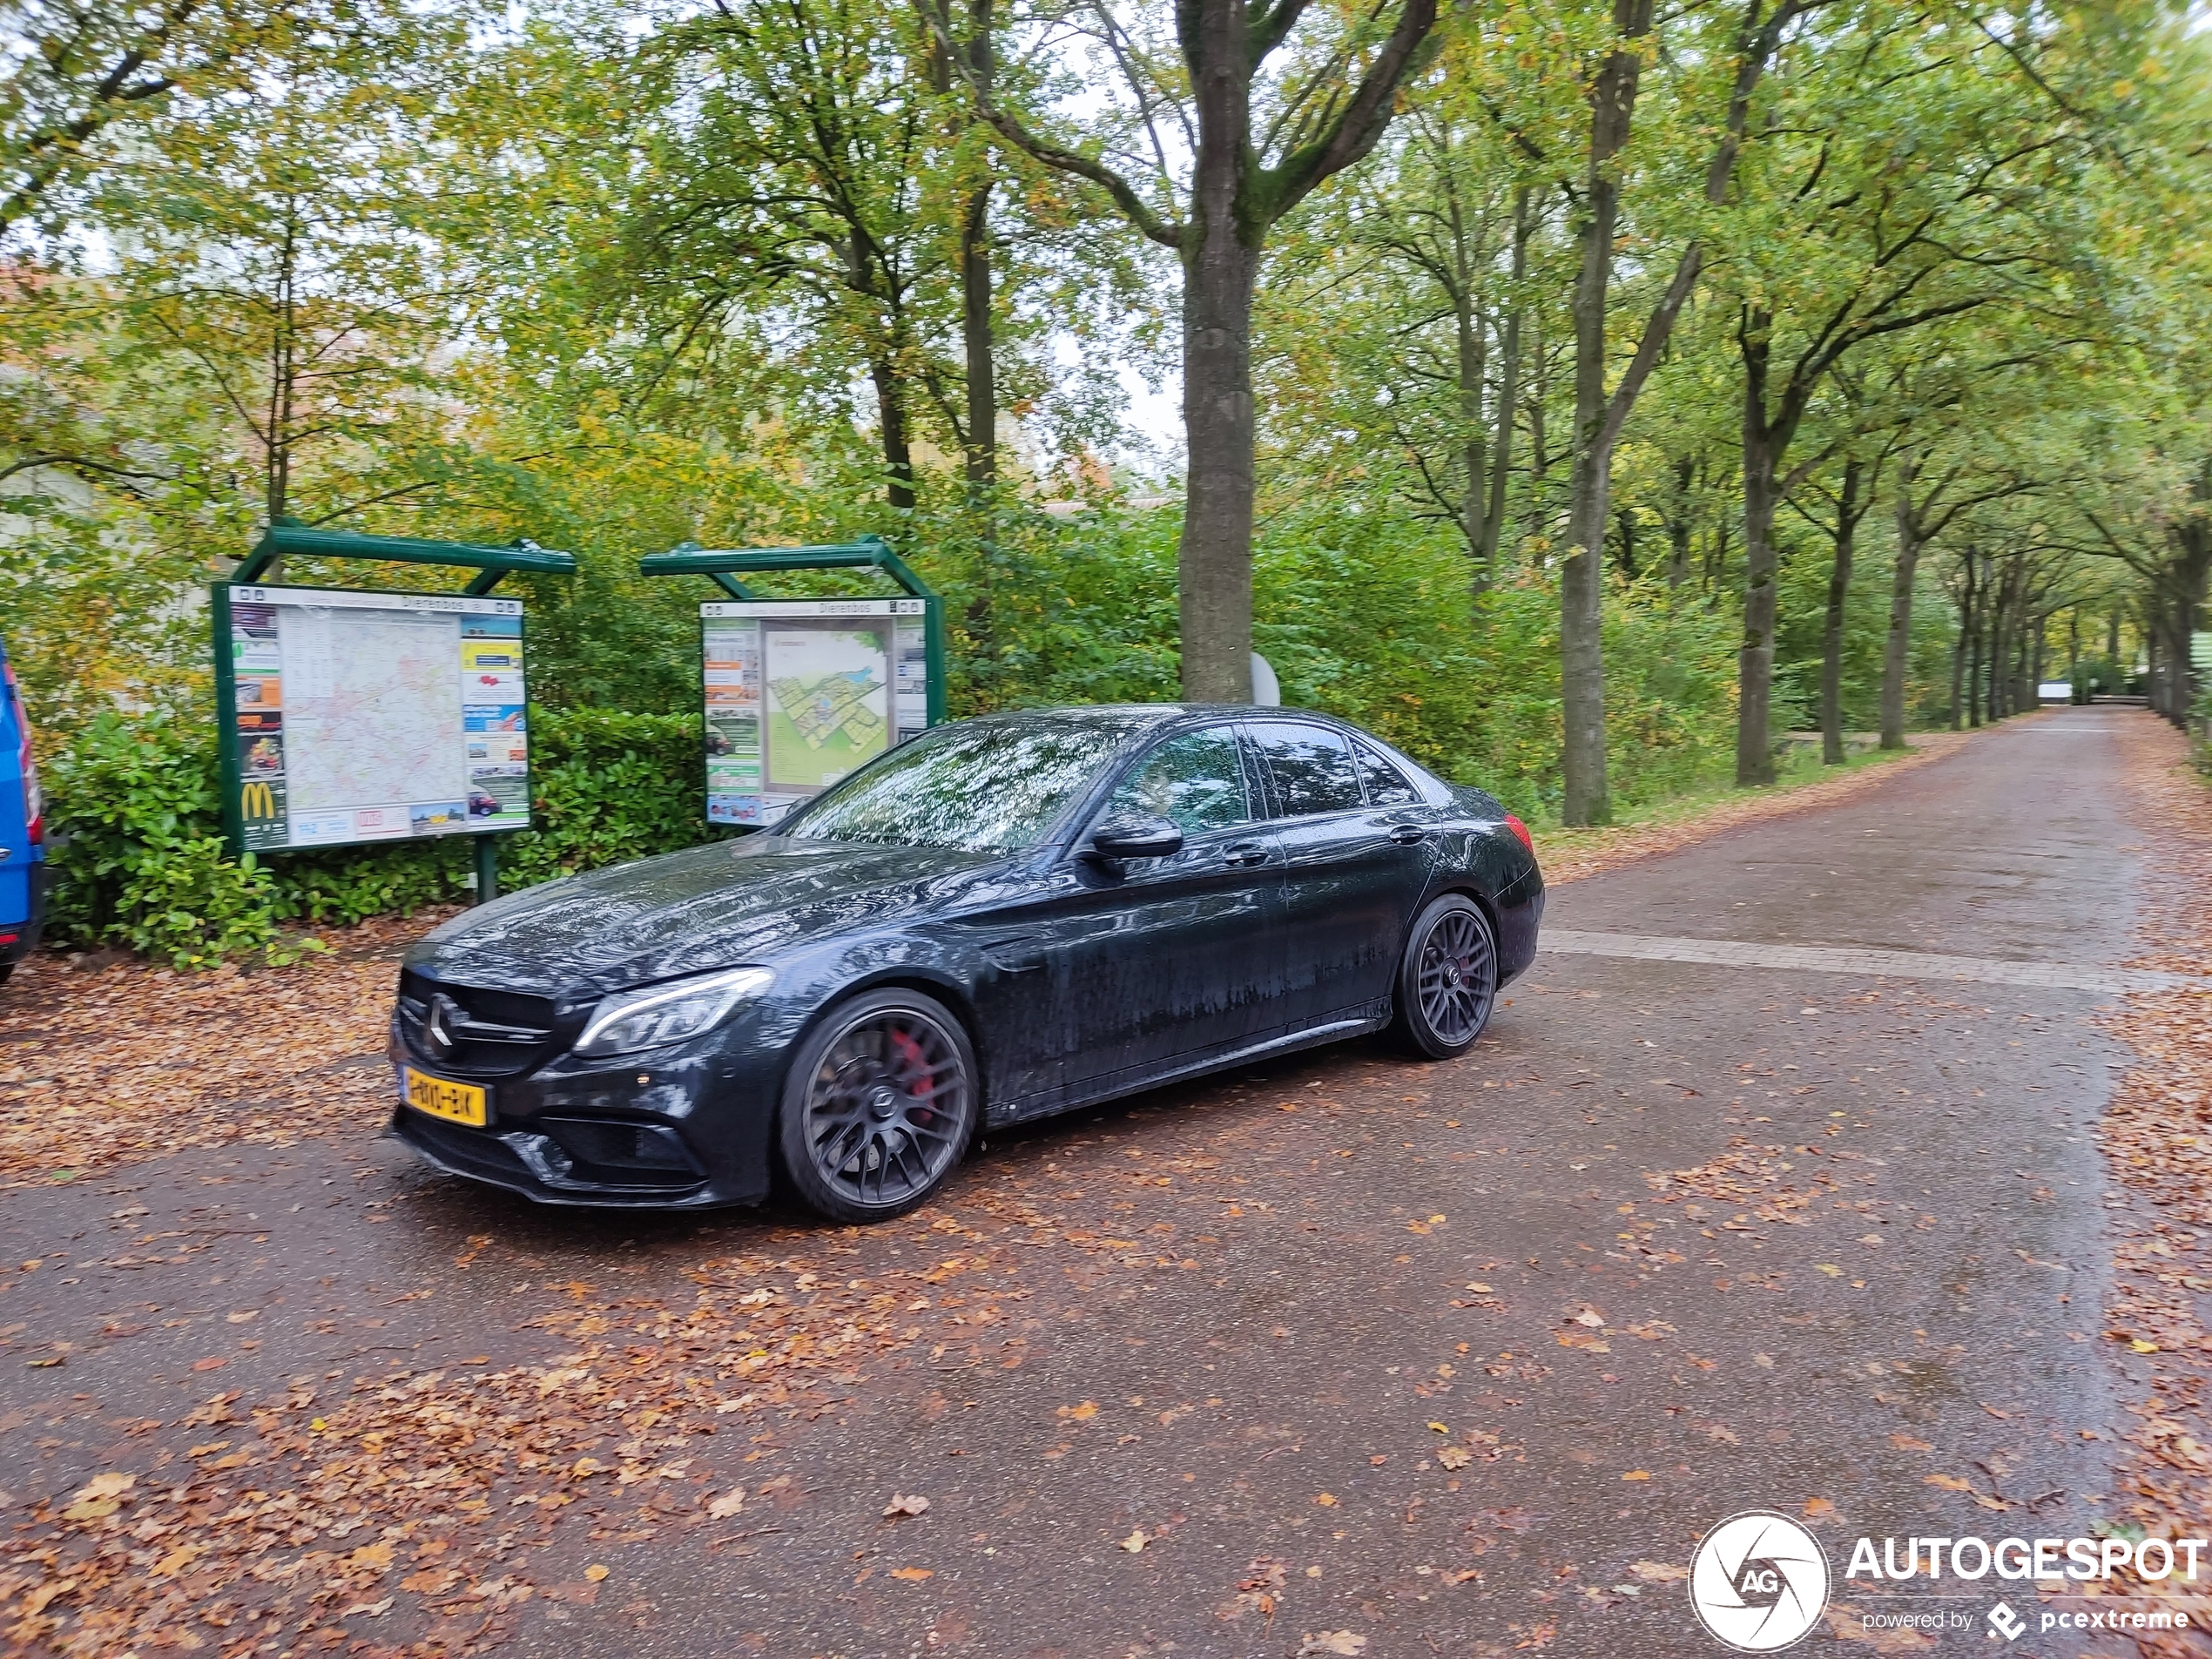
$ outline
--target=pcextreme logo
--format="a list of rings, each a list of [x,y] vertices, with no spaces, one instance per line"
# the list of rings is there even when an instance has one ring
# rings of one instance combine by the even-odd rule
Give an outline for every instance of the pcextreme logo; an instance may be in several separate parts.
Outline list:
[[[1743,1653],[1770,1653],[1787,1648],[1804,1639],[1818,1621],[1829,1601],[1830,1569],[1818,1540],[1799,1522],[1779,1514],[1751,1510],[1725,1519],[1705,1534],[1690,1564],[1689,1592],[1693,1608],[1709,1633],[1727,1647]]]

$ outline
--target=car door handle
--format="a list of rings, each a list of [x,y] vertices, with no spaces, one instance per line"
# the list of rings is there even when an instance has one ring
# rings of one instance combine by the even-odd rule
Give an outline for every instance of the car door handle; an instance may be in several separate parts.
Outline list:
[[[1393,843],[1401,845],[1415,845],[1429,839],[1430,831],[1424,826],[1414,824],[1399,824],[1389,830],[1388,838]]]
[[[1223,856],[1224,864],[1237,867],[1251,867],[1267,862],[1270,852],[1264,844],[1255,842],[1240,842],[1225,848]]]

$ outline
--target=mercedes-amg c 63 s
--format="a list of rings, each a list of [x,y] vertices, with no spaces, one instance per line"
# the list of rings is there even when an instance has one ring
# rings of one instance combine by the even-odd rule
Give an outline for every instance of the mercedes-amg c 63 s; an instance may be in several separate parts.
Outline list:
[[[760,1201],[778,1177],[823,1216],[864,1223],[909,1211],[943,1183],[980,1128],[1021,1122],[1307,1046],[1386,1030],[1419,1055],[1448,1059],[1474,1045],[1503,984],[1534,959],[1544,890],[1526,828],[1486,794],[1444,782],[1376,738],[1329,717],[1274,710],[1168,705],[1023,711],[939,726],[877,758],[764,832],[539,886],[483,904],[429,934],[405,960],[392,1027],[399,1134],[438,1167],[555,1204],[698,1207]]]

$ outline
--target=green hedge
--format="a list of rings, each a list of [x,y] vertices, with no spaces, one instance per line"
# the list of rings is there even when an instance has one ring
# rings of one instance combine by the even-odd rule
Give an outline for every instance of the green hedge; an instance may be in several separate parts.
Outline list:
[[[49,937],[72,946],[122,945],[190,968],[247,954],[281,961],[307,948],[294,936],[302,925],[340,924],[468,898],[470,850],[464,839],[233,860],[222,844],[215,734],[211,723],[165,709],[133,716],[101,714],[46,761],[51,879]],[[713,833],[705,826],[700,722],[697,715],[648,715],[588,708],[556,711],[532,707],[530,720],[536,828],[502,838],[501,883],[508,888],[692,844]]]

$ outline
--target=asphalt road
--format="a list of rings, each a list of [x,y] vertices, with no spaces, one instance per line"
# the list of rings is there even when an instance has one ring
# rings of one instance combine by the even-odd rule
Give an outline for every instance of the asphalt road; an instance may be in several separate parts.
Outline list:
[[[513,1654],[1127,1655],[1717,1654],[1669,1576],[1717,1519],[1754,1507],[1809,1514],[1839,1574],[1854,1535],[2070,1535],[2105,1506],[2125,1375],[2100,1336],[2106,1186],[2091,1131],[2120,1053],[2092,1028],[2097,990],[1870,974],[1621,954],[1649,939],[1871,948],[2105,969],[2129,955],[2132,855],[2107,733],[2128,712],[2081,709],[2005,728],[1831,808],[1758,825],[1553,893],[1547,922],[1585,948],[1541,957],[1469,1057],[1429,1067],[1353,1045],[995,1137],[941,1207],[874,1232],[815,1231],[790,1213],[668,1223],[542,1211],[424,1171],[389,1137],[177,1155],[78,1185],[13,1192],[0,1212],[0,1257],[43,1260],[0,1298],[0,1480],[20,1514],[101,1470],[179,1460],[214,1355],[225,1388],[281,1393],[290,1379],[358,1377],[552,1363],[575,1339],[543,1320],[585,1287],[666,1324],[738,1258],[795,1315],[835,1288],[892,1293],[909,1332],[792,1392],[723,1396],[689,1480],[752,1488],[742,1514],[719,1521],[603,1501],[508,1548],[513,1571],[546,1588],[499,1627]],[[458,1628],[408,1598],[342,1624],[349,1643],[453,1640]],[[1989,1651],[1980,1622],[1997,1590],[1973,1586],[1952,1651]],[[2029,1636],[2008,1652],[2107,1651]],[[894,1495],[927,1497],[926,1514],[885,1518]],[[64,1342],[65,1367],[10,1363]],[[1846,1584],[1844,1608],[1895,1605]]]

